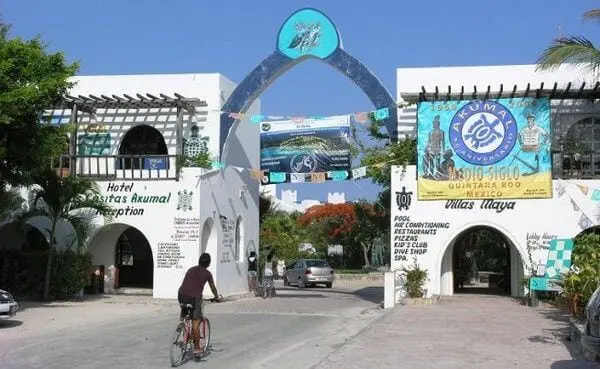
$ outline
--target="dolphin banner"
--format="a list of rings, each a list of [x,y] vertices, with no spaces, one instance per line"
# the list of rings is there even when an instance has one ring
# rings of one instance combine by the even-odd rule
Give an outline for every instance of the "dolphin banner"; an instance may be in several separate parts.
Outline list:
[[[547,98],[508,98],[495,100],[427,101],[418,103],[418,135],[417,140],[418,200],[491,199],[527,199],[552,197],[552,184],[550,102]]]
[[[304,118],[300,120],[264,121],[260,123],[261,170],[272,172],[295,173],[316,173],[334,171],[351,171],[351,134],[349,117],[345,115],[310,119]]]

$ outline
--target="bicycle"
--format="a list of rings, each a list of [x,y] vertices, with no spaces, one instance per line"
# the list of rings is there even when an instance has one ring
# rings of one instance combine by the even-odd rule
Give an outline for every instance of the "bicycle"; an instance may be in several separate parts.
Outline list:
[[[190,304],[186,304],[182,307],[185,309],[185,317],[178,325],[171,341],[170,352],[171,367],[181,366],[186,360],[186,355],[193,350],[193,341],[192,318],[193,310],[194,306]],[[209,319],[204,314],[199,326],[200,338],[200,346],[202,349],[202,354],[200,358],[206,355],[209,348],[211,331]],[[219,302],[224,300],[222,296],[218,299],[210,299],[211,302]],[[179,351],[179,358],[176,357],[176,351]]]

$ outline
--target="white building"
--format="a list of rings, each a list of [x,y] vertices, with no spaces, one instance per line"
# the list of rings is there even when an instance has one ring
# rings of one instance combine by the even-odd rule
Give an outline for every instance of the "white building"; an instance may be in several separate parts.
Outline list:
[[[452,100],[478,98],[478,99],[527,95],[532,98],[537,95],[548,96],[551,102],[551,117],[553,197],[546,199],[487,200],[467,200],[451,202],[444,200],[419,201],[417,197],[417,178],[415,166],[392,168],[391,234],[391,268],[395,269],[413,264],[414,259],[429,272],[429,281],[426,286],[428,295],[453,295],[454,289],[455,267],[453,257],[453,249],[469,231],[483,227],[499,232],[510,250],[510,291],[513,296],[521,296],[524,292],[520,283],[521,277],[531,274],[532,264],[545,265],[550,239],[572,238],[582,232],[600,224],[599,210],[600,190],[600,110],[597,93],[600,83],[596,77],[569,67],[563,67],[553,72],[536,72],[534,64],[509,66],[416,68],[401,68],[397,70],[397,82],[398,100],[415,101],[419,94],[431,100],[443,100],[450,94]],[[399,111],[398,131],[407,135],[415,135],[417,109],[415,104]],[[568,133],[588,147],[590,153],[582,153],[579,164],[563,150],[561,142]],[[396,198],[397,193],[409,196],[412,201],[400,208]]]
[[[87,243],[94,265],[104,269],[104,292],[111,292],[123,287],[152,288],[155,298],[175,298],[180,283],[187,268],[197,264],[199,255],[206,251],[212,255],[211,269],[221,294],[228,295],[243,293],[246,289],[246,256],[250,249],[258,250],[258,205],[259,183],[250,177],[250,170],[259,168],[259,134],[257,125],[240,123],[229,133],[239,144],[230,145],[221,161],[226,162],[228,155],[249,163],[254,168],[240,168],[232,166],[211,170],[184,167],[176,158],[182,153],[193,154],[206,147],[213,158],[219,158],[220,138],[220,109],[237,85],[221,74],[166,74],[151,75],[80,76],[75,78],[77,84],[70,93],[77,109],[56,110],[50,113],[54,124],[70,122],[77,124],[77,144],[71,143],[71,162],[67,157],[61,160],[59,171],[89,177],[98,182],[105,199],[115,209],[112,222],[95,215],[92,219],[93,230]],[[25,241],[8,220],[0,230],[0,239],[12,241],[2,247],[19,247]],[[62,225],[56,241],[58,247],[67,247],[73,242],[69,226]],[[47,236],[46,219],[35,219],[30,223]],[[257,100],[248,110],[248,114],[257,114],[261,105]]]

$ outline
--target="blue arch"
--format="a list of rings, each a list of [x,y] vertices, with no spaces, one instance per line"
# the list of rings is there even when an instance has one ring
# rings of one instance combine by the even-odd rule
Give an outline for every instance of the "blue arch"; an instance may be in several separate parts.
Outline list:
[[[277,49],[248,74],[244,80],[238,85],[222,108],[223,112],[220,117],[220,154],[222,155],[229,133],[235,122],[234,118],[229,117],[229,112],[245,113],[255,100],[281,75],[299,63],[309,58],[318,59],[329,65],[353,81],[368,97],[376,109],[392,107],[396,104],[392,96],[375,75],[368,70],[362,63],[344,50],[341,46],[341,39],[338,34],[338,46],[333,53],[322,59],[312,55],[308,55],[293,59],[285,55]],[[397,109],[390,109],[388,118],[383,122],[390,137],[393,141],[397,141]],[[286,22],[296,14],[308,9],[327,17],[316,9],[306,8],[298,11],[291,15]]]

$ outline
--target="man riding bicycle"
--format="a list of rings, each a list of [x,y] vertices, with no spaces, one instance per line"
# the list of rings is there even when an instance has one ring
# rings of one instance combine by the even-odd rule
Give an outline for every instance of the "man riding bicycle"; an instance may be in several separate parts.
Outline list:
[[[203,253],[199,259],[198,266],[191,267],[186,273],[178,292],[178,300],[181,306],[180,320],[185,318],[185,304],[193,305],[192,322],[192,330],[194,346],[194,355],[200,355],[203,353],[200,347],[200,322],[203,316],[203,301],[202,299],[204,286],[208,282],[216,301],[220,300],[213,278],[212,273],[207,269],[210,265],[211,261],[211,256],[207,253]]]

